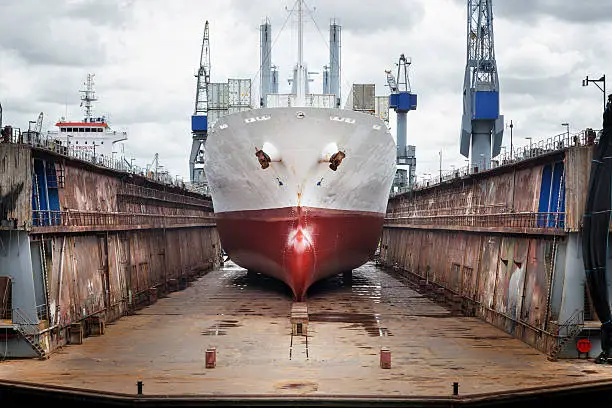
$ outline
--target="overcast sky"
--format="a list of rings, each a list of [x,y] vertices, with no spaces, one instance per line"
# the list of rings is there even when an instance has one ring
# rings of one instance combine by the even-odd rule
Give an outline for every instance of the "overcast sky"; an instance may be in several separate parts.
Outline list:
[[[295,23],[291,18],[281,30],[294,0],[0,0],[0,102],[3,107],[3,123],[25,128],[43,112],[43,129],[52,129],[59,117],[82,119],[79,92],[88,73],[94,73],[98,99],[93,112],[108,115],[112,128],[129,132],[124,152],[144,167],[158,152],[160,162],[173,173],[188,180],[188,157],[191,145],[190,118],[193,112],[197,71],[205,19],[210,23],[212,82],[225,82],[229,78],[250,78],[258,90],[259,48],[259,25],[265,17],[271,18],[273,44],[272,61],[280,68],[281,92],[288,92],[287,80],[297,57]],[[307,0],[315,18],[306,27],[305,59],[310,71],[321,71],[329,57],[327,41],[330,18],[336,18],[342,26],[342,95],[344,100],[352,83],[376,83],[376,95],[387,95],[385,69],[394,68],[401,52],[411,58],[410,82],[418,98],[418,110],[408,113],[408,143],[416,145],[417,174],[438,172],[441,149],[443,170],[466,165],[458,147],[462,110],[462,91],[466,54],[466,0]],[[599,78],[612,63],[612,0],[494,0],[494,30],[502,114],[514,123],[513,146],[527,145],[529,135],[535,142],[566,131],[560,123],[569,122],[571,134],[587,127],[601,129],[602,92],[593,84],[582,88],[582,78]],[[321,79],[316,77],[310,91],[321,92]],[[503,145],[510,146],[510,134],[506,131]]]

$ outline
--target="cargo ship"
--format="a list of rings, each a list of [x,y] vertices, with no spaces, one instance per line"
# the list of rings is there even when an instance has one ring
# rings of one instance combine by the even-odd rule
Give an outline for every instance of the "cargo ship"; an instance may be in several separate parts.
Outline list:
[[[396,144],[384,121],[374,115],[340,107],[339,66],[339,25],[330,24],[330,47],[331,84],[324,85],[324,94],[313,94],[308,91],[309,73],[303,61],[303,19],[305,4],[298,0],[293,9],[298,19],[298,60],[293,71],[292,93],[282,95],[270,91],[269,81],[269,34],[262,30],[262,87],[260,107],[223,116],[210,125],[205,147],[204,171],[213,202],[219,236],[223,248],[234,262],[247,270],[267,275],[285,282],[292,290],[295,300],[304,300],[308,289],[314,282],[333,275],[349,272],[367,262],[376,250],[379,241],[391,186],[396,170]]]

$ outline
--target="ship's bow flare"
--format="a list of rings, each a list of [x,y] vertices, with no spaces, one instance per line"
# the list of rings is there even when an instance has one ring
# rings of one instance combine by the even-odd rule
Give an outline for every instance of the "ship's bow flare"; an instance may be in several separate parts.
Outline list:
[[[343,109],[301,108],[266,108],[232,114],[219,118],[209,133],[206,144],[204,165],[212,196],[221,243],[232,260],[242,267],[282,280],[291,288],[295,297],[302,300],[310,286],[318,280],[356,268],[366,262],[376,249],[381,231],[392,181],[395,174],[395,142],[382,121],[375,116]]]

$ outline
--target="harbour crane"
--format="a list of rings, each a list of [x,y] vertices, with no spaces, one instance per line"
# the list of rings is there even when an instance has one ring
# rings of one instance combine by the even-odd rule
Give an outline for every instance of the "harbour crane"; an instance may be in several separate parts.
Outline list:
[[[190,180],[192,184],[206,184],[203,167],[205,143],[207,136],[208,123],[207,119],[208,105],[208,87],[210,83],[210,55],[209,32],[209,21],[205,22],[199,69],[195,75],[197,79],[195,103],[194,113],[191,118],[192,140],[192,145],[189,164],[190,166]]]
[[[43,112],[40,112],[40,113],[37,120],[35,129],[33,130],[37,133],[35,134],[40,134],[42,130],[43,114]]]
[[[460,141],[460,153],[464,156],[470,158],[470,171],[487,170],[491,164],[491,158],[500,154],[504,127],[503,115],[499,115],[499,82],[494,50],[492,0],[467,0],[467,61],[465,69],[463,97],[463,111]]]
[[[397,123],[396,132],[397,144],[397,165],[409,165],[409,178],[405,169],[398,169],[396,175],[394,182],[394,186],[401,187],[413,187],[415,180],[416,169],[415,146],[406,146],[407,136],[407,130],[406,126],[407,114],[410,110],[416,110],[417,104],[417,95],[412,93],[408,75],[408,69],[411,63],[402,53],[399,58],[397,73],[397,80],[394,76],[391,70],[386,70],[387,82],[391,92],[389,99],[389,107],[394,109],[396,113]]]

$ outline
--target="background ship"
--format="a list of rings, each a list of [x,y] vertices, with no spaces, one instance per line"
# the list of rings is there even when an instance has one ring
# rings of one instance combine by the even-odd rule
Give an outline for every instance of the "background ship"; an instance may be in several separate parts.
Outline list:
[[[244,268],[278,278],[291,287],[296,299],[301,300],[312,283],[327,276],[349,271],[365,263],[374,252],[380,236],[390,190],[396,170],[396,145],[384,122],[376,116],[340,108],[339,66],[340,48],[340,27],[333,23],[330,27],[330,71],[324,94],[309,94],[308,89],[308,72],[302,58],[303,38],[302,20],[303,2],[298,0],[295,7],[298,19],[298,60],[293,73],[293,93],[288,95],[269,94],[271,83],[269,35],[262,28],[262,108],[234,113],[220,118],[211,126],[205,146],[204,170],[213,201],[221,243],[231,259]]]

